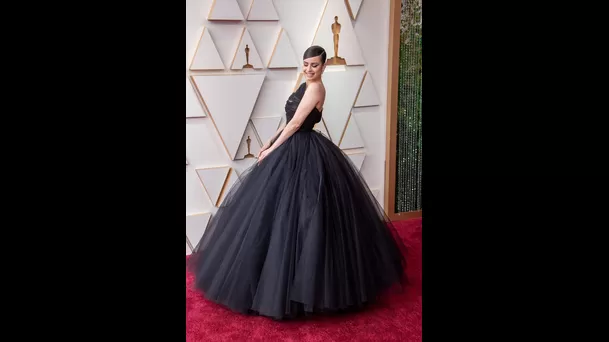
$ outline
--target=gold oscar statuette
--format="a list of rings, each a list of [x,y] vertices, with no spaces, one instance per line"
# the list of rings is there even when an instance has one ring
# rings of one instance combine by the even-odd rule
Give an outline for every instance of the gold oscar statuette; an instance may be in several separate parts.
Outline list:
[[[247,43],[245,48],[246,60],[246,64],[242,66],[244,67],[242,68],[253,68],[253,65],[249,64],[249,55],[250,49]]]
[[[251,153],[251,139],[249,135],[248,136],[247,140],[248,152],[244,157],[245,158],[253,158],[256,157],[252,154]]]
[[[339,42],[339,38],[341,29],[341,25],[338,21],[338,16],[334,16],[334,22],[331,26],[332,31],[333,35],[334,49],[334,57],[328,59],[327,63],[330,65],[345,65],[347,64],[345,59],[341,57],[338,56]]]

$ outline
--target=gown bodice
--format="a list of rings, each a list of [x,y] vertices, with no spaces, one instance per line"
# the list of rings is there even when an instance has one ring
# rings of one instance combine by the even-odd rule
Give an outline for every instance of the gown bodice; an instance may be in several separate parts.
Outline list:
[[[293,118],[306,89],[306,83],[302,83],[298,89],[288,97],[285,106],[286,118],[286,122],[289,123]],[[321,121],[322,113],[315,107],[309,114],[300,128],[299,131],[312,131],[315,125],[316,124]]]

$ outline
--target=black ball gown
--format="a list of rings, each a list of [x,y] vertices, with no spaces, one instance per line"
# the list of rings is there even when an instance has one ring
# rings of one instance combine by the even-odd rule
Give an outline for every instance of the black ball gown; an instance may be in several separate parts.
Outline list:
[[[333,313],[358,309],[371,302],[386,289],[405,280],[405,247],[385,214],[354,165],[338,146],[313,128],[323,115],[319,110],[313,109],[300,129],[263,160],[247,169],[228,192],[187,262],[188,270],[194,274],[194,285],[207,299],[241,313],[267,316],[278,320],[316,313]],[[287,122],[292,119],[306,88],[304,82],[287,100],[285,107]]]

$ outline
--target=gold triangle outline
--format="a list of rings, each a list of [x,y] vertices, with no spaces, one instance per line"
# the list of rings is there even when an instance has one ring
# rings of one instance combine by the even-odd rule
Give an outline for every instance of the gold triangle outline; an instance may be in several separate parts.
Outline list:
[[[205,192],[210,200],[211,203],[217,208],[219,203],[225,190],[226,185],[231,173],[232,167],[226,165],[224,166],[220,166],[201,168],[197,168],[195,169],[197,176],[205,191]],[[221,189],[217,199],[215,201],[211,196],[211,195],[205,185],[198,171],[201,170],[206,170],[221,169],[226,167],[227,171],[227,172],[225,176],[224,177],[224,181]]]

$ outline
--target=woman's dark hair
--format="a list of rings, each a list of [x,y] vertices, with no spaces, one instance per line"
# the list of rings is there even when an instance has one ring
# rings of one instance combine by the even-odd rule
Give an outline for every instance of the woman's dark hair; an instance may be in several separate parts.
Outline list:
[[[323,65],[326,61],[326,53],[325,49],[320,46],[315,45],[310,47],[304,52],[303,56],[303,60],[308,58],[320,56]]]

